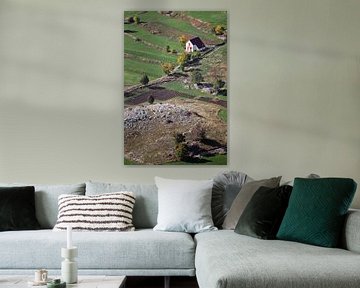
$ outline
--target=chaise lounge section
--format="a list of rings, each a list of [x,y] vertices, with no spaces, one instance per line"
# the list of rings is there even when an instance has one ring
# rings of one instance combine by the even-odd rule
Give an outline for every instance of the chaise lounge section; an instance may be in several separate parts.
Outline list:
[[[207,233],[202,233],[195,236],[196,247],[195,264],[197,280],[200,288],[261,288],[265,287],[288,288],[300,288],[307,287],[318,288],[322,287],[331,288],[350,288],[359,287],[360,283],[360,211],[350,211],[347,217],[344,234],[344,243],[349,250],[338,248],[325,248],[296,242],[276,240],[264,240],[237,234],[229,230],[224,230]]]

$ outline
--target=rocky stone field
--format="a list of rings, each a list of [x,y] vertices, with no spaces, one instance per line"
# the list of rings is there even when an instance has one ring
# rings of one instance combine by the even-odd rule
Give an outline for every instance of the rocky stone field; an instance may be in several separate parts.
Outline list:
[[[176,135],[181,133],[184,137],[184,143],[188,149],[188,160],[201,159],[202,157],[226,153],[227,140],[226,123],[219,118],[218,114],[221,108],[221,105],[190,99],[174,98],[165,102],[149,104],[148,103],[139,105],[126,107],[124,111],[124,130],[125,158],[136,164],[164,164],[170,162],[179,160],[175,150],[176,144]]]

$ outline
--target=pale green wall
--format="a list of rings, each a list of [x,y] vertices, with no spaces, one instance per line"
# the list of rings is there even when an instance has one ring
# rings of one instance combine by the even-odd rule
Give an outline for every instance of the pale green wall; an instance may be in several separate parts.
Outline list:
[[[144,1],[46,0],[0,0],[0,182],[24,182],[69,183],[89,180],[152,182],[155,175],[180,178],[208,178],[225,169],[241,170],[256,178],[283,175],[285,179],[306,175],[312,172],[325,176],[340,176],[353,177],[360,185],[360,1],[316,0],[309,1],[199,0]],[[230,93],[229,132],[230,164],[226,167],[152,167],[140,168],[123,166],[122,113],[122,18],[123,10],[169,10],[229,10]],[[360,207],[360,195],[353,206]]]

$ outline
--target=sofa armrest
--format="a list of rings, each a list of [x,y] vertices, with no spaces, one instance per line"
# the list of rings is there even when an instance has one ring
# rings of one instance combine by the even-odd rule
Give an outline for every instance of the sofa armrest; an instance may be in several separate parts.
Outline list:
[[[355,252],[360,253],[360,210],[349,210],[345,220],[343,234],[343,248],[347,249],[347,250]]]

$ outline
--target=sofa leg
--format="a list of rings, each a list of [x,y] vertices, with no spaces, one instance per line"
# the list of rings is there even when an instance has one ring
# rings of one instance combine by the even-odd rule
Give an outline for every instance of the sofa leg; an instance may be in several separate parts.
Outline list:
[[[170,288],[170,276],[164,276],[164,288]]]

